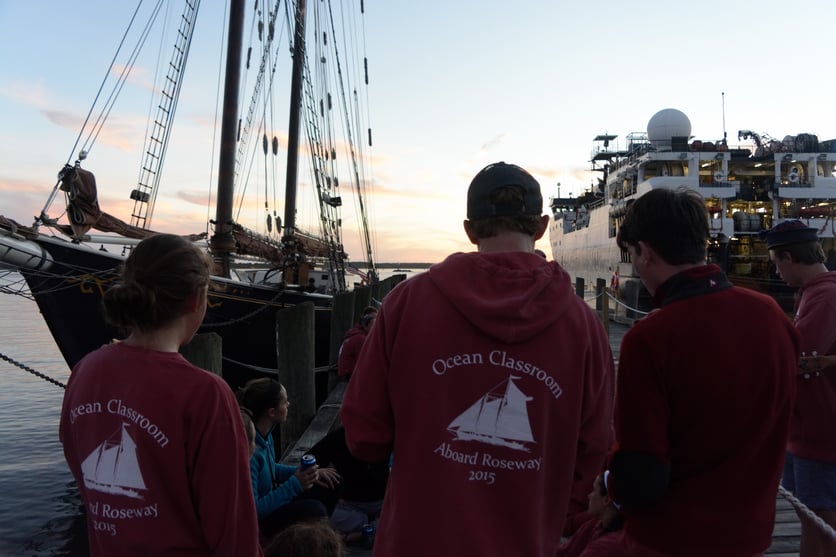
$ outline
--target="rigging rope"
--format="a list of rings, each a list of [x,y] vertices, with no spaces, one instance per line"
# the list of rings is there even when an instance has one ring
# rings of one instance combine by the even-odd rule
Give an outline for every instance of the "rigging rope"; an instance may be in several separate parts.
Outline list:
[[[215,329],[246,321],[269,308],[271,303],[275,302],[284,293],[284,289],[280,289],[273,298],[268,301],[263,303],[259,308],[247,314],[224,322],[216,323],[204,323],[200,325],[199,329]]]
[[[352,123],[351,112],[354,112],[354,124],[359,130],[360,126],[359,121],[360,117],[358,104],[354,103],[354,111],[349,110],[352,105],[346,92],[345,82],[352,79],[348,72],[343,73],[340,54],[335,41],[333,41],[333,48],[335,63],[334,69],[343,106],[345,147],[350,162],[357,194],[356,200],[359,206],[361,231],[360,241],[365,253],[366,262],[372,273],[376,275],[372,250],[372,243],[369,235],[368,218],[363,198],[366,180],[360,178],[365,176],[362,163],[364,159],[362,149],[362,141],[355,143],[356,134],[352,134]],[[336,36],[336,30],[330,1],[327,8],[332,36]],[[346,65],[346,70],[350,70],[350,65]],[[343,33],[344,38],[348,33]],[[346,51],[351,52],[347,47]],[[356,95],[356,87],[354,91]]]
[[[0,359],[1,359],[26,371],[33,375],[62,388],[66,388],[65,384],[31,368],[0,352]]]
[[[362,197],[368,181],[363,166],[366,158],[362,148],[353,143],[361,136],[358,103],[349,108],[347,91],[353,90],[356,98],[358,88],[344,81],[352,81],[352,75],[342,73],[334,19],[330,2],[309,6],[313,32],[304,56],[301,119],[308,146],[307,160],[314,197],[300,195],[297,199],[296,213],[311,216],[316,212],[316,220],[309,220],[308,225],[319,224],[320,237],[327,246],[331,263],[328,271],[337,290],[344,289],[344,283],[338,278],[342,273],[344,251],[341,226],[337,151],[345,149],[349,174],[353,163],[353,181]],[[265,6],[256,10],[253,15],[262,31],[258,36],[251,32],[251,47],[248,56],[253,58],[252,67],[256,74],[250,97],[249,107],[240,120],[235,176],[235,220],[243,216],[249,181],[264,180],[263,201],[258,199],[261,187],[254,186],[256,202],[263,206],[260,230],[266,221],[268,236],[281,237],[280,220],[277,213],[281,160],[278,156],[278,143],[276,114],[270,100],[275,94],[274,81],[280,61],[285,60],[280,46],[286,36],[287,47],[293,47],[292,26],[296,16],[291,14],[292,2],[285,2],[283,14],[280,1],[276,0],[271,11]],[[368,231],[360,239],[363,250],[368,253],[372,249]],[[341,107],[345,120],[342,127],[336,111]],[[339,131],[346,134],[346,142],[338,142]],[[332,87],[339,87],[341,93],[330,93]],[[358,87],[364,74],[358,72]],[[362,222],[368,222],[368,215],[362,214]],[[269,147],[271,137],[273,150],[271,154]],[[273,184],[271,200],[269,184]],[[361,205],[359,214],[367,209]],[[261,160],[266,164],[259,170]]]
[[[86,117],[68,157],[67,164],[71,162],[81,139],[93,113],[93,111],[104,89],[106,83],[115,65],[119,53],[124,45],[129,32],[133,25],[141,6],[142,2],[139,2],[132,16],[129,24],[123,36],[100,85],[99,89]],[[59,178],[40,213],[41,216],[47,215],[48,211],[52,204],[59,190],[61,179]],[[133,64],[126,65],[122,72],[123,77]],[[86,141],[82,150],[84,150],[94,132],[91,131]],[[102,121],[102,114],[100,114],[94,128]],[[111,102],[114,97],[113,91],[106,104]]]

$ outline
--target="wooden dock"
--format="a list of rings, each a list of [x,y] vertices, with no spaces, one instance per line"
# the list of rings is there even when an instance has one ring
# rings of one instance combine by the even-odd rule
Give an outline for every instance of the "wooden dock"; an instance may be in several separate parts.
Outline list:
[[[801,525],[795,510],[786,498],[778,494],[776,509],[776,516],[775,523],[772,535],[772,544],[764,554],[774,557],[798,557],[801,531]]]

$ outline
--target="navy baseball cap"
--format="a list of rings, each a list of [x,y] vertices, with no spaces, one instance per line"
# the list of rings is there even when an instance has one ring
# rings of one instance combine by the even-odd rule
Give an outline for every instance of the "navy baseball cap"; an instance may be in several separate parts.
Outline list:
[[[469,186],[467,197],[467,218],[473,220],[497,216],[542,215],[543,201],[539,183],[524,169],[516,165],[503,162],[498,162],[489,165],[484,168],[474,177]],[[494,203],[491,199],[494,192],[504,186],[516,186],[522,190],[523,198],[521,202],[503,203]]]
[[[780,246],[794,244],[818,241],[818,235],[816,229],[809,227],[800,220],[795,219],[782,222],[768,230],[759,232],[759,237],[766,241],[768,249]]]

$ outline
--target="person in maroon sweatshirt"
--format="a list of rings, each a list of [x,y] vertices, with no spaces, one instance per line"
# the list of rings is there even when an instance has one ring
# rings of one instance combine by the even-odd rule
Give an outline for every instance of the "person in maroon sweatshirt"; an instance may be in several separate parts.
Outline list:
[[[255,503],[250,479],[247,435],[235,396],[221,377],[190,364],[177,350],[193,336],[204,318],[212,259],[180,235],[160,234],[145,239],[134,248],[125,263],[119,281],[104,293],[103,304],[107,321],[130,332],[125,340],[107,345],[85,356],[73,369],[64,396],[59,433],[67,463],[77,483],[86,511],[90,553],[93,557],[171,555],[195,557],[260,555]]]
[[[777,491],[795,396],[799,341],[791,321],[773,299],[751,290],[733,286],[718,266],[705,263],[709,219],[701,196],[690,190],[654,189],[631,203],[616,238],[659,308],[635,324],[623,338],[619,363],[615,420],[617,450],[611,459],[607,487],[625,515],[624,541],[631,556],[677,556],[750,557],[761,554],[771,543]]]
[[[377,316],[377,308],[368,305],[363,311],[361,316],[356,325],[348,330],[345,334],[338,355],[338,376],[342,379],[348,380],[353,372],[356,365],[357,359],[362,348],[369,330],[370,330]]]
[[[799,288],[796,298],[794,322],[801,336],[802,359],[800,372],[797,377],[798,397],[791,426],[787,457],[782,484],[833,528],[836,529],[836,436],[833,425],[836,421],[836,369],[815,369],[819,360],[826,361],[836,353],[836,272],[830,272],[825,265],[825,255],[818,239],[817,231],[798,220],[788,220],[761,234],[766,240],[770,256],[778,274],[788,285]],[[836,556],[836,541],[828,535],[804,513],[798,513],[802,526],[800,549],[800,557]]]
[[[624,547],[622,530],[624,519],[619,510],[614,504],[607,490],[603,472],[597,476],[592,489],[588,496],[589,502],[587,512],[590,519],[584,522],[571,537],[559,547],[555,557],[629,557]]]
[[[550,218],[542,213],[542,197],[538,182],[519,166],[498,162],[479,171],[468,188],[465,232],[479,251],[453,254],[424,273],[401,283],[387,295],[365,345],[344,398],[341,415],[350,451],[359,458],[373,463],[394,455],[374,549],[374,556],[464,555],[554,557],[568,514],[586,509],[586,496],[611,444],[614,367],[609,343],[600,319],[574,291],[570,276],[557,264],[534,254],[534,244],[546,231]]]

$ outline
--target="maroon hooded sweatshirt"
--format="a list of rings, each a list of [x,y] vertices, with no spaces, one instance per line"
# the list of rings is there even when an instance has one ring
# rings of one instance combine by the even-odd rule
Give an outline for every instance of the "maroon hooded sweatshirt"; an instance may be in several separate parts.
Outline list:
[[[377,461],[393,452],[393,464],[374,550],[375,555],[421,556],[432,554],[492,556],[554,556],[568,512],[586,508],[586,498],[611,442],[614,368],[609,342],[598,316],[574,292],[567,272],[532,253],[515,252],[486,254],[458,253],[395,288],[385,300],[365,344],[343,402],[342,417],[350,450],[361,459]]]

